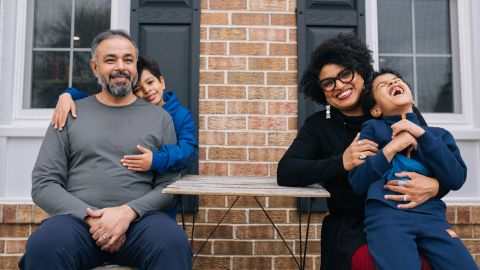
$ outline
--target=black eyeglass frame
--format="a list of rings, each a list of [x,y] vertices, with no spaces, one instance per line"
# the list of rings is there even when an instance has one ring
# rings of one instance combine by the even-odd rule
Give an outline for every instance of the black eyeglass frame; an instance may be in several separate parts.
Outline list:
[[[336,77],[329,77],[318,81],[317,84],[321,90],[322,89],[325,92],[329,92],[335,89],[336,87],[336,81],[338,80],[345,84],[348,83],[350,83],[355,77],[355,71],[351,68],[345,68],[338,73]],[[320,85],[322,85],[323,84],[321,83],[328,80],[333,80],[333,87],[331,87],[330,89],[326,89]],[[350,79],[348,80],[342,80],[341,75],[346,71],[350,71],[351,73],[352,74]]]

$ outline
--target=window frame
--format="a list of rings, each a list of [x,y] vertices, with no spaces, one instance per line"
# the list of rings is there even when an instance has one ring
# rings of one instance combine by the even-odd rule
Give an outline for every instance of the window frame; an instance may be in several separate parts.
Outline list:
[[[33,27],[33,1],[27,0],[17,0],[15,27],[16,25],[15,37],[16,51],[14,63],[14,77],[13,81],[14,97],[13,103],[14,121],[19,122],[31,120],[49,120],[53,112],[52,108],[23,108],[24,101],[31,96],[31,81],[32,59],[31,55],[32,49]],[[111,0],[111,12],[110,29],[122,29],[128,33],[130,30],[130,1],[115,0]]]
[[[474,55],[471,38],[473,29],[471,25],[471,14],[472,10],[470,1],[466,1],[450,0],[450,8],[455,10],[451,11],[451,39],[457,42],[452,42],[452,65],[459,69],[454,73],[454,98],[459,99],[458,104],[461,109],[461,113],[422,113],[428,123],[433,126],[441,126],[448,129],[469,128],[473,127],[473,110],[474,106],[473,101],[473,91],[472,70],[473,60],[470,56]],[[374,63],[374,68],[378,70],[379,57],[378,34],[377,0],[366,1],[366,41],[373,53]]]

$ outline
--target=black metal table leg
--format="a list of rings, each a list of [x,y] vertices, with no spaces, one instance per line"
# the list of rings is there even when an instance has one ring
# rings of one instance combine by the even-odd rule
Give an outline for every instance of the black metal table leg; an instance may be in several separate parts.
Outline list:
[[[192,220],[192,224],[191,241],[191,245],[193,251],[194,243],[194,235],[195,223],[196,211],[193,212]],[[198,196],[195,196],[194,203],[194,209],[197,209],[198,200]]]
[[[235,200],[224,214],[216,226],[211,232],[207,238],[203,243],[199,250],[195,255],[193,259],[194,262],[195,260],[200,253],[201,252],[208,241],[217,229],[231,209],[236,203],[239,198],[239,196],[237,196]],[[193,246],[192,244],[192,248],[193,250]]]
[[[185,225],[184,210],[182,199],[182,195],[179,195],[179,202],[181,210],[182,225],[184,232],[185,230]]]
[[[301,225],[302,227],[301,217],[300,204],[300,199],[297,199],[297,204],[298,220],[299,236],[300,260],[302,262],[303,262],[302,257],[303,254],[302,249],[302,233]],[[303,265],[301,262],[301,265],[300,270],[303,270]]]
[[[272,225],[282,240],[285,246],[289,251],[292,257],[295,261],[300,270],[301,269],[301,265],[299,263],[297,259],[290,248],[286,242],[284,238],[275,224],[269,215],[263,207],[256,196],[254,196],[255,199],[257,203],[260,207]]]
[[[314,199],[315,198],[310,198],[308,215],[306,233],[305,244],[303,257],[302,270],[306,269],[305,268],[306,262],[307,248],[309,232],[309,228],[311,219],[311,211]]]

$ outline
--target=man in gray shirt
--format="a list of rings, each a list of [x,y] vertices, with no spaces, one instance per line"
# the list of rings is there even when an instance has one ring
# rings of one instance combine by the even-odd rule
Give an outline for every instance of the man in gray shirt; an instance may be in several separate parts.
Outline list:
[[[169,114],[159,106],[152,105],[133,96],[132,89],[138,77],[136,67],[138,51],[130,37],[122,31],[108,30],[97,36],[93,42],[91,67],[103,89],[100,93],[77,102],[77,110],[83,116],[77,119],[69,119],[63,131],[58,131],[51,127],[46,132],[32,175],[32,197],[34,202],[51,215],[28,240],[25,254],[19,264],[20,269],[88,269],[101,265],[106,262],[148,269],[191,269],[191,249],[185,234],[171,217],[161,211],[173,207],[175,203],[173,196],[162,193],[163,188],[177,179],[180,174],[172,173],[157,175],[151,172],[142,173],[130,171],[121,164],[120,160],[125,154],[137,153],[136,146],[141,145],[157,151],[162,144],[176,144],[176,139],[173,124]]]

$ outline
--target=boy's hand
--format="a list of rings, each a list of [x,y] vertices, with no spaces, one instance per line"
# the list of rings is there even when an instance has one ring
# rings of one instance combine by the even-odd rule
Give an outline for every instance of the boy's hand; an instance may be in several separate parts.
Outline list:
[[[415,149],[417,148],[417,141],[415,137],[407,131],[403,131],[399,133],[384,147],[383,152],[388,161],[390,162],[395,154],[411,146]]]
[[[134,171],[144,172],[150,170],[152,162],[153,156],[152,151],[146,148],[139,145],[137,145],[137,149],[142,152],[142,154],[136,155],[125,155],[123,159],[121,159],[122,165],[128,168],[129,170]]]
[[[421,136],[425,133],[425,130],[421,127],[410,121],[406,119],[404,119],[396,123],[391,126],[392,130],[392,139],[403,131],[407,131],[408,132],[416,138],[420,137]]]
[[[54,128],[57,129],[62,130],[65,125],[68,115],[71,111],[73,117],[76,118],[77,116],[75,103],[69,93],[64,93],[60,95],[53,114],[51,123]]]

